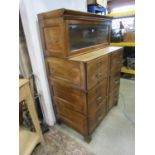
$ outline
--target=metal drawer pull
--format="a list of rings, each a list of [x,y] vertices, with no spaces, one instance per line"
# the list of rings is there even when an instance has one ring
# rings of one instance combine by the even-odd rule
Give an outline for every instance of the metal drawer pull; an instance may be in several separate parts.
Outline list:
[[[97,79],[98,78],[102,76],[102,73],[100,72],[96,74]]]
[[[101,66],[103,62],[99,61],[101,62],[98,62],[96,63],[99,68],[100,64]]]
[[[115,79],[115,84],[118,84],[119,83],[119,79]]]
[[[102,99],[102,97],[100,95],[98,98],[97,96],[97,101],[103,100]]]
[[[97,119],[99,122],[102,118],[102,115],[100,115]]]
[[[117,64],[122,64],[122,61],[117,61]]]

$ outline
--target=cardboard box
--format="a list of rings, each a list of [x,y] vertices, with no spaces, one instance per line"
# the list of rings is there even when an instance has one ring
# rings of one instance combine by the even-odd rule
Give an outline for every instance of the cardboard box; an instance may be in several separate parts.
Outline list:
[[[123,38],[123,42],[135,42],[135,32],[126,32],[125,34],[124,32]]]

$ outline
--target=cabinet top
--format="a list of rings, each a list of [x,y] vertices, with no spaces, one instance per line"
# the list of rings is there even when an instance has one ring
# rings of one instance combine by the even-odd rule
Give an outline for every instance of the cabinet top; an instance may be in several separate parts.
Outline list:
[[[96,50],[92,52],[84,54],[77,56],[75,56],[68,59],[74,61],[78,61],[85,62],[90,61],[94,59],[109,53],[114,52],[118,50],[123,49],[123,47],[117,47],[109,46],[98,50]]]
[[[100,19],[102,20],[106,18],[111,19],[112,19],[112,17],[102,16],[104,15],[99,15],[91,13],[79,11],[65,9],[63,8],[61,9],[59,9],[51,11],[38,14],[38,19],[41,20],[50,18],[65,17],[69,17],[73,16],[78,18],[79,17],[81,18],[82,15],[83,19],[85,17],[89,18]]]

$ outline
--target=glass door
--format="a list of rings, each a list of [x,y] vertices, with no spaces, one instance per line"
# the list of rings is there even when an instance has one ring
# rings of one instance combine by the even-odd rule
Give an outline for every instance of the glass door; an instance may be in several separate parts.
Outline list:
[[[78,49],[85,48],[91,46],[97,45],[99,44],[108,43],[109,41],[109,37],[111,25],[111,22],[107,20],[107,21],[100,22],[93,24],[95,23],[90,22],[86,22],[84,21],[80,23],[69,23],[69,37],[70,51],[73,52]]]

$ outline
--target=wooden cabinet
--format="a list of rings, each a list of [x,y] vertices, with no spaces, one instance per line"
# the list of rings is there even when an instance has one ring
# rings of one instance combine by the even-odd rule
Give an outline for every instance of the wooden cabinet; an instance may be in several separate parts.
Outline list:
[[[38,15],[38,17],[40,25],[41,37],[45,56],[49,56],[66,57],[74,55],[81,53],[92,51],[94,49],[104,47],[104,46],[109,44],[110,37],[111,23],[111,17],[106,18],[108,17],[99,16],[94,14],[75,11],[63,9],[59,9],[59,10],[43,13]]]
[[[45,56],[46,69],[52,96],[57,122],[63,122],[65,123],[79,132],[85,137],[85,140],[90,141],[92,133],[108,112],[118,100],[120,77],[120,71],[122,60],[122,47],[113,47],[109,46],[109,42],[111,25],[111,19],[104,16],[62,9],[45,13],[39,15],[40,33],[41,31],[42,44]]]

